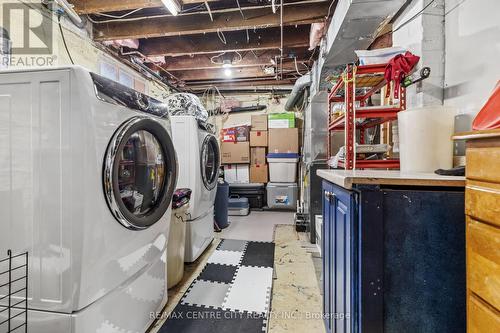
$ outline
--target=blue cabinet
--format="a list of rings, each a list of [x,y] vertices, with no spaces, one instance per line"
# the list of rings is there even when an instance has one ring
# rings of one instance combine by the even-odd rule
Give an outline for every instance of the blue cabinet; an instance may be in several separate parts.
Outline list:
[[[341,190],[328,183],[324,183],[323,190],[324,203],[323,208],[324,219],[323,228],[324,241],[323,242],[323,263],[324,271],[323,286],[324,294],[325,322],[329,331],[334,332],[346,332],[351,331],[352,323],[351,319],[354,293],[355,290],[352,284],[354,265],[352,254],[354,245],[353,238],[354,233],[352,219],[353,201],[353,195],[350,191]]]
[[[463,189],[406,187],[356,186],[348,190],[324,180],[323,185],[323,279],[325,324],[328,332],[383,332],[387,333],[414,332],[465,332],[465,230]]]

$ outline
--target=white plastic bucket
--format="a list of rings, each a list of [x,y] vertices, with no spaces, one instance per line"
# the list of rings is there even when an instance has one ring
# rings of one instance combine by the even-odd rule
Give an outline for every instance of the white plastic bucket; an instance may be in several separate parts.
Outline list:
[[[437,169],[448,169],[453,167],[453,142],[451,138],[454,131],[454,124],[455,110],[451,108],[439,107],[425,107],[416,109],[398,112],[398,119],[399,143],[401,171],[406,172],[433,172]]]

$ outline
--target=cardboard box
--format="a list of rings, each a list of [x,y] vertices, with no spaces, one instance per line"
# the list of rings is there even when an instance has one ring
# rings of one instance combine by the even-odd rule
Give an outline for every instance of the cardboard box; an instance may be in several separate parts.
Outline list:
[[[268,131],[252,131],[254,130],[250,131],[250,146],[253,147],[267,147],[268,145]]]
[[[224,165],[224,177],[226,182],[231,183],[249,183],[250,178],[249,167],[248,165],[244,164],[227,164],[229,165]]]
[[[267,183],[268,181],[268,168],[267,164],[264,164],[260,165],[254,165],[250,166],[250,183]]]
[[[264,147],[252,147],[251,149],[250,147],[251,153],[250,152],[251,157],[250,164],[253,165],[259,165],[266,164],[266,148]]]
[[[269,129],[269,140],[268,153],[299,153],[298,128],[283,128],[281,129]]]
[[[222,141],[225,142],[245,142],[249,141],[250,126],[238,126],[236,127],[226,128],[222,130]]]
[[[223,142],[221,145],[222,156],[221,157],[221,164],[227,164],[250,163],[250,153],[249,142]]]
[[[295,113],[291,112],[285,112],[283,113],[273,113],[268,115],[268,127],[269,129],[276,128],[295,128]]]
[[[262,114],[264,115],[252,115],[251,118],[251,130],[255,130],[266,131],[268,130],[268,118],[267,114]]]

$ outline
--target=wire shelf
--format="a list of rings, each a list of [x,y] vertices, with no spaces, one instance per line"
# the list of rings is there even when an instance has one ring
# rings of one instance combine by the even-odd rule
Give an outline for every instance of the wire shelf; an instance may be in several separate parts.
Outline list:
[[[1,269],[0,274],[0,333],[28,332],[28,252],[12,255],[12,250],[7,250],[7,258],[0,260]]]

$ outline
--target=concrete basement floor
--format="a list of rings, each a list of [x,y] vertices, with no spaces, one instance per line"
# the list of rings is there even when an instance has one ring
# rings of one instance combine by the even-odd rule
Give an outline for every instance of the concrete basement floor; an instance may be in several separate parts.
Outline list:
[[[325,332],[323,321],[320,316],[322,311],[322,302],[320,286],[321,261],[318,257],[316,247],[307,241],[307,235],[303,233],[297,233],[293,224],[293,213],[268,211],[252,211],[250,215],[243,217],[230,216],[231,225],[220,233],[216,234],[216,238],[204,254],[194,263],[186,265],[183,280],[175,287],[169,290],[169,299],[163,313],[170,313],[181,298],[191,283],[200,273],[209,257],[219,243],[221,238],[257,241],[274,241],[276,245],[275,252],[275,268],[271,306],[271,312],[268,325],[268,333],[283,333],[287,332],[306,333],[312,332],[319,333]],[[164,318],[154,324],[149,332],[156,333],[163,324]]]

